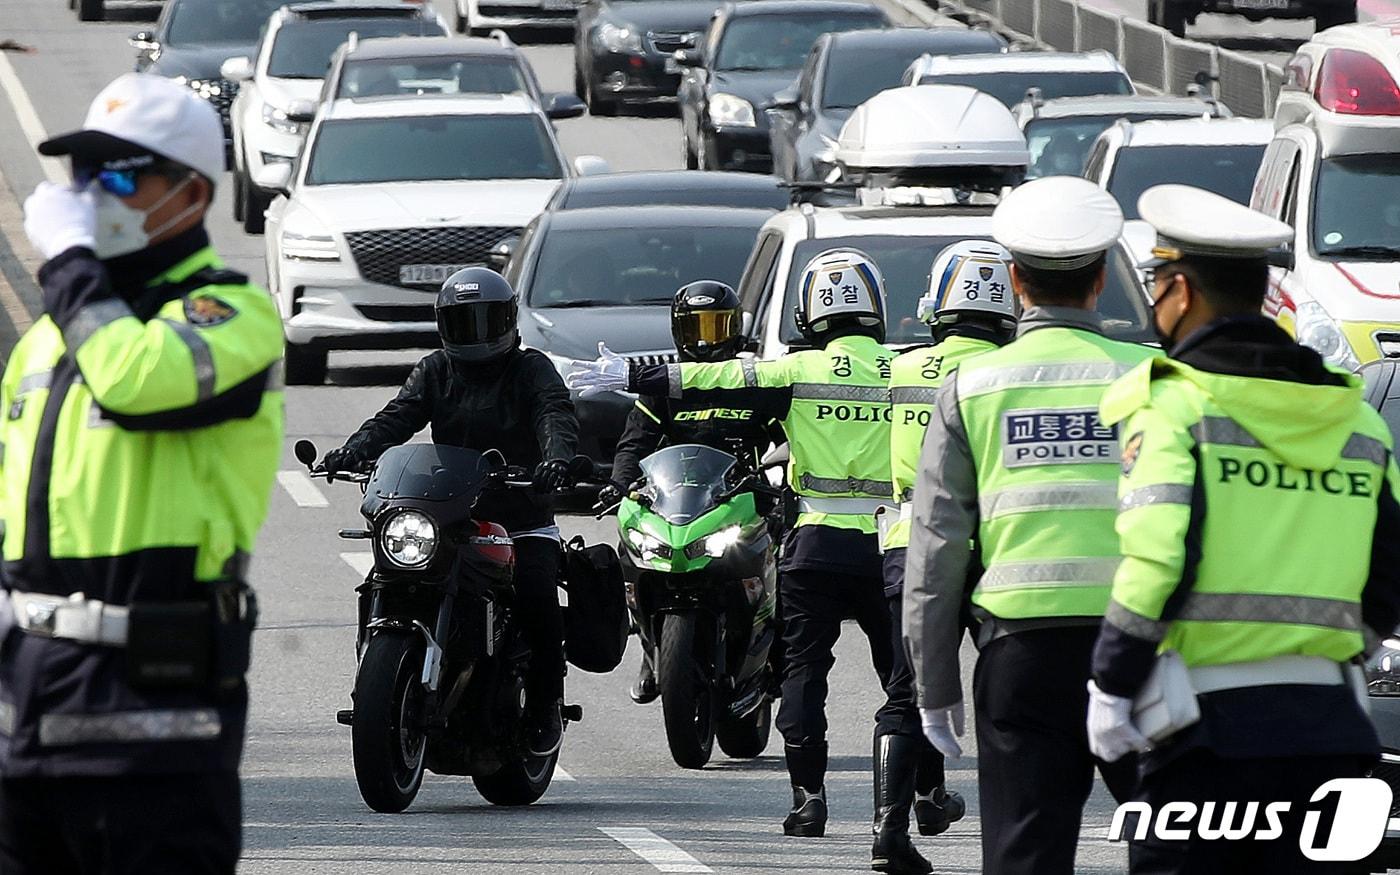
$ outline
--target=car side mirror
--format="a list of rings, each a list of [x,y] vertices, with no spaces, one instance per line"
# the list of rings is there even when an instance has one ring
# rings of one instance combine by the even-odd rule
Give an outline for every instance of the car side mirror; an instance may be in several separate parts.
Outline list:
[[[770,103],[768,108],[772,110],[784,112],[796,112],[800,110],[801,106],[800,94],[793,90],[784,90],[776,93]]]
[[[160,48],[160,44],[153,31],[144,30],[135,33],[130,37],[128,41],[131,46],[141,51],[153,51]]]
[[[220,67],[220,74],[222,78],[237,82],[243,82],[252,79],[254,75],[253,60],[245,56],[237,56],[225,60]]]
[[[257,187],[264,190],[285,194],[289,191],[292,175],[292,169],[290,164],[285,162],[268,163],[253,174],[253,181]]]
[[[519,236],[512,235],[503,239],[488,251],[486,260],[489,267],[499,273],[504,273],[507,266],[520,239]]]
[[[682,67],[696,68],[702,67],[704,63],[702,54],[699,49],[680,49],[673,52],[673,57],[677,64]]]
[[[318,108],[318,103],[312,100],[304,99],[294,99],[289,103],[285,114],[288,121],[299,123],[310,123],[314,118]]]
[[[602,175],[612,172],[609,163],[601,157],[593,155],[583,155],[574,160],[573,165],[577,175],[582,177]]]
[[[1292,271],[1295,266],[1295,260],[1293,251],[1290,246],[1284,245],[1269,251],[1267,255],[1267,261],[1270,266],[1279,268],[1288,271]]]
[[[575,118],[581,116],[586,112],[586,104],[574,94],[561,92],[549,95],[545,103],[545,115],[552,120]]]

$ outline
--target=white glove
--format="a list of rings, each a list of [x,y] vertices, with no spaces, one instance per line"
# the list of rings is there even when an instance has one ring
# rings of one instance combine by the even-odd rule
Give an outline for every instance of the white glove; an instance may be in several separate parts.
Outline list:
[[[45,181],[40,183],[24,204],[24,229],[32,244],[48,260],[73,247],[95,248],[96,211],[94,197],[87,191],[76,191],[69,187]]]
[[[628,389],[629,365],[626,359],[608,349],[603,341],[598,343],[599,357],[595,362],[576,362],[566,379],[566,385],[571,389],[580,390],[581,397],[588,397],[610,391],[624,390]]]
[[[1132,722],[1132,700],[1102,692],[1091,679],[1087,684],[1090,697],[1087,719],[1087,725],[1090,749],[1093,755],[1106,762],[1113,762],[1134,751],[1140,752],[1149,749],[1150,743]]]
[[[947,758],[959,758],[962,754],[962,748],[956,739],[964,734],[964,705],[960,702],[948,708],[926,709],[921,707],[920,714],[924,734],[931,744]]]

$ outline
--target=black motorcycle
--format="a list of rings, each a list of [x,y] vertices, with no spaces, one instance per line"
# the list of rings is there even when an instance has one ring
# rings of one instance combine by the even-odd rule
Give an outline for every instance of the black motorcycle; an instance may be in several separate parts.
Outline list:
[[[470,776],[481,795],[495,805],[529,805],[543,796],[552,779],[559,754],[531,755],[526,740],[526,671],[531,652],[514,618],[514,545],[502,525],[474,517],[475,502],[486,489],[533,489],[525,469],[506,466],[499,453],[428,444],[411,444],[387,449],[369,474],[328,473],[314,466],[318,451],[309,441],[298,441],[295,456],[316,475],[363,484],[361,512],[370,526],[340,532],[340,538],[371,541],[375,565],[359,588],[358,667],[352,694],[353,709],[338,713],[338,722],[351,727],[354,770],[363,800],[377,812],[401,812],[409,806],[417,794],[426,768],[438,774]],[[574,704],[563,709],[565,724],[582,719],[582,708]]]

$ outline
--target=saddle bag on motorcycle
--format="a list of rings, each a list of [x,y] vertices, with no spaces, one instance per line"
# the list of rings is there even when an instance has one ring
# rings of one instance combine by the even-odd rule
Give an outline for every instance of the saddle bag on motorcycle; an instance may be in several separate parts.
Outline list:
[[[567,661],[582,670],[597,673],[610,672],[621,663],[630,631],[621,565],[615,550],[607,545],[585,546],[582,537],[576,536],[563,545],[561,576],[568,598],[563,613]]]

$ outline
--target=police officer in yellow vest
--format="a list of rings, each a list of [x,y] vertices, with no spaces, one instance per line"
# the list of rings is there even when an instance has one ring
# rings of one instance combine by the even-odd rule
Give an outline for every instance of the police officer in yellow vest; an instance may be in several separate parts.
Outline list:
[[[867,254],[852,250],[831,250],[812,259],[801,274],[795,322],[813,348],[768,361],[740,360],[630,368],[626,360],[608,353],[570,374],[569,386],[589,392],[625,389],[687,400],[703,392],[719,400],[730,393],[737,404],[760,397],[781,423],[790,443],[789,482],[798,500],[798,517],[784,544],[780,585],[787,659],[777,725],[783,736],[795,803],[783,826],[788,835],[822,836],[828,819],[824,783],[827,761],[825,701],[828,675],[843,618],[854,616],[870,641],[872,657],[883,687],[892,667],[889,618],[885,603],[874,515],[879,506],[891,500],[889,461],[889,384],[892,354],[883,344],[886,317],[883,284],[877,265]],[[871,865],[890,866],[889,860],[875,859]]]
[[[1298,848],[1304,809],[1313,793],[1330,778],[1359,778],[1379,754],[1378,738],[1361,704],[1365,688],[1347,663],[1361,653],[1365,635],[1390,636],[1400,618],[1400,511],[1391,433],[1379,415],[1364,402],[1359,378],[1333,370],[1260,313],[1268,282],[1267,251],[1293,238],[1290,227],[1211,193],[1184,186],[1159,186],[1142,194],[1139,211],[1158,231],[1153,277],[1154,321],[1170,357],[1136,368],[1111,388],[1101,405],[1103,422],[1118,425],[1122,448],[1117,525],[1123,557],[1094,655],[1089,724],[1091,744],[1105,760],[1147,747],[1141,731],[1154,733],[1154,748],[1142,757],[1139,797],[1156,809],[1169,802],[1289,802],[1282,838],[1272,841],[1165,841],[1153,833],[1130,848],[1131,871],[1137,873],[1339,871],[1305,859]],[[1151,728],[1146,717],[1133,718],[1133,700],[1162,653],[1185,664],[1200,716]]]
[[[905,635],[926,735],[945,755],[958,756],[963,715],[959,650],[970,573],[979,562],[984,569],[969,593],[980,653],[974,677],[984,872],[990,875],[1071,875],[1082,813],[1095,767],[1083,725],[1090,654],[1118,559],[1114,529],[1117,435],[1096,413],[1103,393],[1114,380],[1154,353],[1151,349],[1106,338],[1094,307],[1105,283],[1106,252],[1119,238],[1123,217],[1114,199],[1084,179],[1049,176],[1027,183],[1006,196],[993,214],[993,236],[1013,254],[1012,283],[1024,307],[1015,342],[966,360],[941,385],[919,463],[905,581]],[[1127,796],[1134,778],[1130,762],[1100,768],[1116,795]]]
[[[880,519],[885,593],[890,614],[894,664],[887,691],[888,701],[876,717],[888,729],[876,737],[877,813],[885,812],[881,826],[894,818],[906,818],[911,802],[921,836],[939,835],[965,814],[965,804],[959,794],[945,790],[944,756],[923,737],[914,691],[914,677],[905,652],[902,630],[902,599],[906,550],[909,542],[911,499],[924,435],[933,412],[933,394],[952,370],[968,357],[1000,347],[1014,338],[1017,312],[1009,275],[1010,256],[1002,246],[990,241],[963,241],[944,248],[932,263],[929,293],[919,300],[917,317],[929,326],[935,343],[913,347],[895,358],[891,366],[891,471],[893,496],[900,504],[892,523],[882,512]]]
[[[74,185],[43,184],[25,203],[25,229],[46,260],[39,273],[45,312],[12,351],[0,388],[4,591],[0,591],[0,872],[11,874],[233,873],[241,846],[240,758],[248,704],[244,682],[256,609],[245,579],[246,562],[266,513],[282,439],[281,324],[270,296],[221,264],[202,225],[224,162],[222,125],[212,107],[168,78],[128,73],[99,93],[81,130],[43,143],[42,153],[71,156]]]

